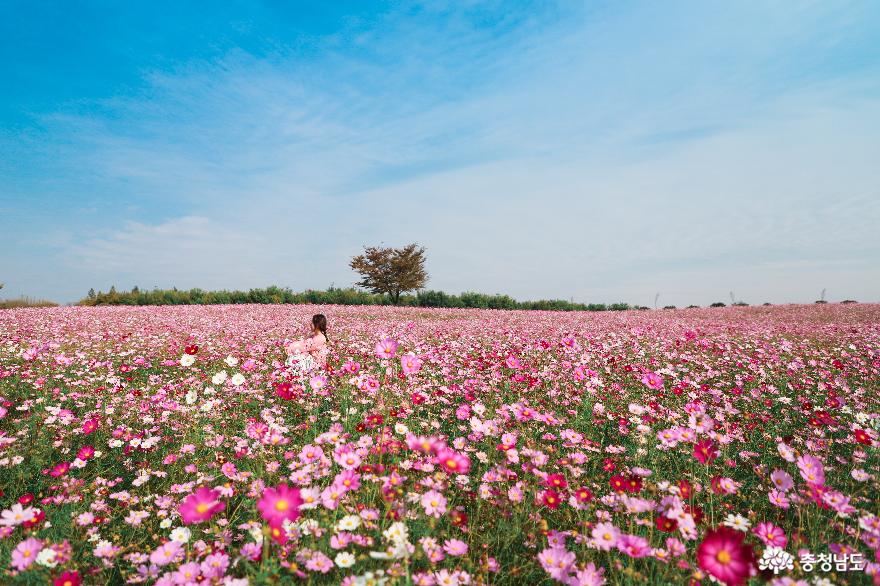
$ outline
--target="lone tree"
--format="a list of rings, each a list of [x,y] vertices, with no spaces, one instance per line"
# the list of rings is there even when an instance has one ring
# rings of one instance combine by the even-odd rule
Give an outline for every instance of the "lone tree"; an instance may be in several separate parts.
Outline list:
[[[402,248],[380,247],[365,247],[363,254],[353,257],[350,263],[351,268],[361,275],[361,280],[356,284],[367,289],[374,293],[390,295],[394,304],[398,305],[401,293],[423,288],[429,278],[425,268],[425,248],[413,243]]]

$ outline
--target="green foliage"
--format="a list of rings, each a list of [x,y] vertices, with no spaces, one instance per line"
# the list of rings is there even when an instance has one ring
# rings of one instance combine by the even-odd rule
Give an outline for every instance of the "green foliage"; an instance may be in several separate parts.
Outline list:
[[[251,289],[247,291],[205,291],[201,289],[179,290],[175,288],[168,290],[154,289],[150,291],[139,290],[136,286],[129,292],[119,292],[113,287],[106,293],[90,289],[87,296],[77,303],[83,306],[124,305],[136,306],[169,305],[261,304],[367,305],[394,305],[393,296],[388,294],[376,294],[353,288],[341,288],[331,287],[326,290],[307,290],[303,292],[294,292],[290,289],[271,286],[264,289]],[[424,290],[412,295],[400,295],[398,305],[416,307],[575,311],[620,311],[632,308],[626,303],[602,304],[586,304],[559,300],[518,301],[507,295],[466,292],[456,295],[440,291]]]

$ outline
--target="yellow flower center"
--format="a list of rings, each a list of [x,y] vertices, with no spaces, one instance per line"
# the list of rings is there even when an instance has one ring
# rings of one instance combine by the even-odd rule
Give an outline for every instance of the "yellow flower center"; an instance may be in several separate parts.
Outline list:
[[[730,553],[726,550],[722,550],[717,553],[716,558],[717,561],[722,564],[726,564],[730,563],[731,559]]]
[[[289,506],[289,505],[288,501],[284,499],[281,499],[276,502],[275,506],[276,510],[280,511],[284,511],[288,510]]]
[[[206,513],[209,509],[210,508],[208,504],[203,503],[199,503],[196,507],[196,511],[200,514],[202,514]]]

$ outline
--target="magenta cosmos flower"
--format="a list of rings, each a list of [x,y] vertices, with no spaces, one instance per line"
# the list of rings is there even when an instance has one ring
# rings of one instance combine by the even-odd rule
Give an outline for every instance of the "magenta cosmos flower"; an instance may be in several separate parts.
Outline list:
[[[438,453],[436,457],[436,462],[448,472],[454,474],[467,474],[470,469],[470,459],[465,455],[448,448],[443,448]]]
[[[697,558],[700,568],[708,573],[727,586],[737,586],[745,583],[754,570],[754,555],[751,547],[744,543],[744,534],[726,527],[720,527],[707,533],[697,549]]]
[[[216,513],[225,509],[225,503],[219,500],[220,493],[218,491],[204,487],[199,487],[196,491],[185,498],[178,510],[184,523],[187,524],[200,523],[208,520]]]
[[[302,501],[299,489],[291,488],[286,484],[281,484],[274,488],[267,488],[264,492],[262,498],[258,501],[257,506],[264,519],[271,525],[278,527],[282,525],[285,520],[294,521],[299,517],[299,508],[302,503]]]
[[[705,439],[698,442],[694,445],[693,456],[702,464],[707,464],[716,458],[719,453],[713,441],[708,439]]]

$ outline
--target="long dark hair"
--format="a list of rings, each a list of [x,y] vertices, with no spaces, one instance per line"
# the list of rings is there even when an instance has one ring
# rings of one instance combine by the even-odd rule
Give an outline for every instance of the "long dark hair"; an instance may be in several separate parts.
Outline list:
[[[326,317],[322,314],[315,314],[312,319],[312,324],[314,328],[317,328],[327,339],[327,321]]]

